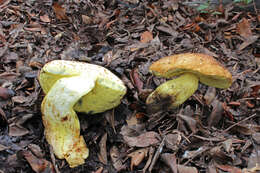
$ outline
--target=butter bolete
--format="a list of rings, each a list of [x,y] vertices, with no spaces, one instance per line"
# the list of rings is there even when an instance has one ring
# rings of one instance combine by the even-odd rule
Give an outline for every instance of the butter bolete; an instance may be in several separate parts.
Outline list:
[[[197,53],[185,53],[183,54],[179,54],[162,58],[155,62],[150,66],[150,72],[157,76],[162,77],[171,78],[175,76],[179,76],[176,78],[168,81],[162,84],[153,92],[149,95],[146,101],[147,105],[151,107],[151,110],[157,111],[152,106],[159,104],[164,101],[167,109],[171,109],[176,107],[182,104],[186,100],[197,90],[199,81],[204,84],[210,86],[223,89],[227,88],[231,85],[232,81],[232,76],[230,72],[216,60],[211,56],[205,54]]]
[[[90,114],[100,113],[115,107],[120,104],[122,98],[126,92],[126,88],[121,80],[110,71],[100,66],[86,63],[61,60],[55,60],[46,64],[42,69],[39,76],[39,81],[42,88],[46,95],[42,103],[41,107],[43,123],[45,127],[45,135],[48,142],[52,147],[56,156],[61,159],[65,158],[69,164],[70,167],[74,167],[84,163],[84,161],[88,156],[88,150],[84,140],[80,133],[80,124],[76,112],[84,112]]]

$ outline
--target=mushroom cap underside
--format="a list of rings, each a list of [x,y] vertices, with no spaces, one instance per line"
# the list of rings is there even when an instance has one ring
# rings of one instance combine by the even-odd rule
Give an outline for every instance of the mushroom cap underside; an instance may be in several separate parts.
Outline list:
[[[200,82],[206,84],[206,85],[215,87],[220,88],[227,88],[231,85],[232,81],[232,76],[230,72],[216,60],[211,56],[205,54],[197,53],[186,53],[182,54],[179,54],[162,58],[155,62],[150,66],[150,71],[157,76],[159,76],[169,78],[180,75],[184,73],[193,73],[199,78]]]

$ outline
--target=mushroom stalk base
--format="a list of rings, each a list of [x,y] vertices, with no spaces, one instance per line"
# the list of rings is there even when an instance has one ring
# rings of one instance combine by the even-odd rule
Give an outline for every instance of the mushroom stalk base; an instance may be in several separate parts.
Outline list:
[[[159,86],[159,87],[149,95],[146,101],[146,103],[148,107],[148,111],[151,112],[156,112],[163,109],[172,109],[177,107],[183,103],[196,91],[198,87],[198,83],[199,79],[194,74],[190,73],[185,73],[176,78],[168,81]]]

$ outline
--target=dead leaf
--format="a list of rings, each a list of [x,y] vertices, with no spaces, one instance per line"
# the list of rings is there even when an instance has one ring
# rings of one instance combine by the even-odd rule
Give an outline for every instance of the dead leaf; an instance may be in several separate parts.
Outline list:
[[[120,172],[120,171],[125,169],[126,167],[126,165],[122,162],[120,153],[117,147],[116,146],[112,146],[110,150],[110,156],[112,161],[113,167],[118,171],[116,172]]]
[[[52,8],[53,6],[53,9],[56,15],[57,19],[62,20],[68,20],[68,16],[66,15],[66,11],[59,3],[55,2],[54,1]]]
[[[43,14],[45,15],[40,16],[40,20],[43,22],[47,23],[51,22],[51,21],[48,15],[47,14]]]
[[[197,125],[197,121],[193,118],[189,116],[178,114],[178,118],[179,122],[181,120],[185,122],[193,133],[196,133],[198,130]]]
[[[106,145],[107,139],[107,133],[105,133],[102,137],[99,144],[100,149],[100,153],[98,155],[99,159],[102,163],[106,165],[107,163],[107,149]]]
[[[165,141],[166,147],[166,148],[170,149],[174,151],[178,149],[178,145],[180,144],[182,138],[180,134],[181,133],[178,133],[174,134],[167,134],[166,137]]]
[[[224,171],[226,171],[232,173],[242,173],[242,170],[239,168],[229,165],[216,165],[216,167]]]
[[[224,111],[223,106],[222,107],[223,103],[218,100],[214,100],[212,104],[213,108],[208,118],[208,127],[216,126],[218,124],[222,117],[222,115]]]
[[[153,36],[151,32],[150,31],[146,31],[141,34],[141,38],[140,39],[141,43],[147,43],[151,41],[152,39],[153,41]]]
[[[232,162],[234,160],[230,157],[232,156],[227,155],[226,153],[222,151],[220,146],[215,146],[217,147],[212,147],[214,148],[210,149],[209,153],[213,158],[215,160],[222,163]]]
[[[215,98],[216,96],[216,91],[215,87],[208,87],[206,94],[204,96],[205,101],[207,105],[210,105]]]
[[[1,9],[8,5],[10,1],[11,0],[0,0],[0,7]]]
[[[6,100],[14,96],[15,94],[16,93],[12,90],[7,88],[1,87],[0,88],[0,98]]]
[[[5,146],[1,144],[0,145],[0,151],[3,151],[10,148],[10,147]]]
[[[90,17],[86,15],[82,15],[82,22],[85,24],[91,24],[93,20],[92,21],[92,17],[91,19]]]
[[[209,149],[208,147],[204,146],[201,147],[196,150],[189,151],[187,150],[185,151],[182,157],[186,159],[191,159],[196,157],[200,155]]]
[[[178,168],[177,163],[176,159],[177,161],[175,154],[167,153],[163,153],[165,154],[161,154],[160,158],[161,157],[163,162],[170,167],[173,173],[178,173],[178,169],[177,171]]]
[[[51,173],[55,173],[55,171],[53,165],[48,161],[44,159],[40,159],[35,156],[29,151],[22,151],[22,153],[25,158],[28,162],[33,170],[37,173],[44,173],[46,172]]]
[[[14,124],[11,125],[9,125],[9,133],[7,133],[11,136],[23,136],[28,134],[29,132],[30,131],[25,128],[21,126]]]
[[[141,92],[143,89],[143,81],[140,79],[138,69],[136,68],[132,70],[131,69],[130,78],[132,82],[136,87],[138,90],[138,92]]]
[[[236,29],[237,29],[237,33],[246,39],[252,36],[252,33],[250,24],[246,18],[244,18],[237,24]]]
[[[142,148],[144,149],[140,149],[133,152],[129,154],[128,153],[128,157],[131,157],[131,164],[130,168],[132,172],[134,166],[138,166],[143,160],[146,156],[147,157],[148,152],[148,148]]]
[[[43,158],[44,157],[44,153],[43,152],[39,146],[35,144],[29,144],[28,147],[33,153],[33,154],[39,158]]]
[[[104,168],[102,167],[99,168],[99,169],[92,173],[102,173]]]
[[[155,145],[159,143],[159,134],[155,132],[151,131],[149,132],[145,132],[142,134],[138,136],[134,137],[132,137],[124,135],[123,138],[129,146],[134,147],[147,147],[153,145]]]
[[[178,172],[181,173],[198,173],[198,172],[197,168],[193,167],[192,167],[181,165],[178,164]]]
[[[13,98],[12,96],[12,101],[15,103],[21,103],[19,104],[24,103],[28,100],[27,97],[23,96],[14,96]]]

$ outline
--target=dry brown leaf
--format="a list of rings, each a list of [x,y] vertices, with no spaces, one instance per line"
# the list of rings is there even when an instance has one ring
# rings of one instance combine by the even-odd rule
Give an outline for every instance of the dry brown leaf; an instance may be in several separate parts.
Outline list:
[[[120,157],[121,157],[120,154],[120,153],[117,147],[116,146],[112,146],[114,147],[111,147],[110,151],[110,155],[112,162],[113,166],[117,171],[118,172],[119,172],[124,169],[126,168],[125,164],[123,164],[123,162]]]
[[[134,147],[134,146],[139,147],[147,147],[153,145],[155,145],[159,143],[159,134],[155,132],[151,131],[149,132],[145,132],[142,134],[138,136],[134,137],[132,137],[124,135],[123,138],[129,146]]]
[[[128,157],[131,157],[131,165],[130,167],[132,171],[134,166],[138,166],[143,160],[146,156],[147,157],[148,152],[148,148],[142,148],[144,149],[140,149],[133,152],[129,154],[128,153]]]
[[[46,14],[41,16],[40,15],[40,20],[43,22],[49,23],[51,21],[48,15]]]
[[[215,87],[208,87],[206,94],[204,96],[205,101],[207,105],[210,105],[215,98],[216,96],[216,91]]]
[[[104,164],[106,165],[107,163],[107,149],[106,145],[107,139],[107,133],[105,133],[102,137],[99,144],[100,150],[100,152],[98,156],[100,161]]]
[[[25,158],[28,162],[33,170],[37,173],[42,173],[46,172],[51,173],[55,173],[55,171],[53,165],[48,161],[44,159],[40,159],[33,155],[31,152],[27,151],[23,151],[22,153]]]
[[[167,153],[163,153],[165,154],[161,154],[162,161],[167,165],[169,166],[173,173],[178,173],[177,168],[178,167],[177,164],[176,159],[177,161],[175,154]]]
[[[62,20],[68,20],[68,16],[66,15],[66,11],[59,3],[55,2],[54,1],[52,8],[53,6],[53,9],[56,15],[57,19]]]
[[[208,118],[208,125],[209,127],[214,126],[216,126],[218,124],[222,117],[222,113],[224,112],[223,105],[222,107],[223,103],[218,100],[214,100],[212,104],[213,108],[209,117]]]
[[[150,31],[146,31],[141,34],[141,39],[139,40],[143,43],[147,43],[152,40],[153,40],[153,36],[151,32]]]
[[[252,36],[252,32],[251,29],[250,24],[246,18],[243,18],[237,25],[236,30],[237,28],[237,33],[243,37],[247,39],[248,38]]]
[[[226,171],[232,173],[242,173],[242,170],[239,168],[229,165],[216,165],[216,167],[224,171]]]
[[[178,172],[181,173],[198,173],[198,171],[195,167],[191,167],[182,165],[178,165]]]
[[[104,168],[102,167],[99,168],[99,169],[92,173],[102,173]]]
[[[15,92],[12,90],[7,88],[1,87],[0,88],[0,98],[3,99],[7,100],[8,99],[15,95]]]

